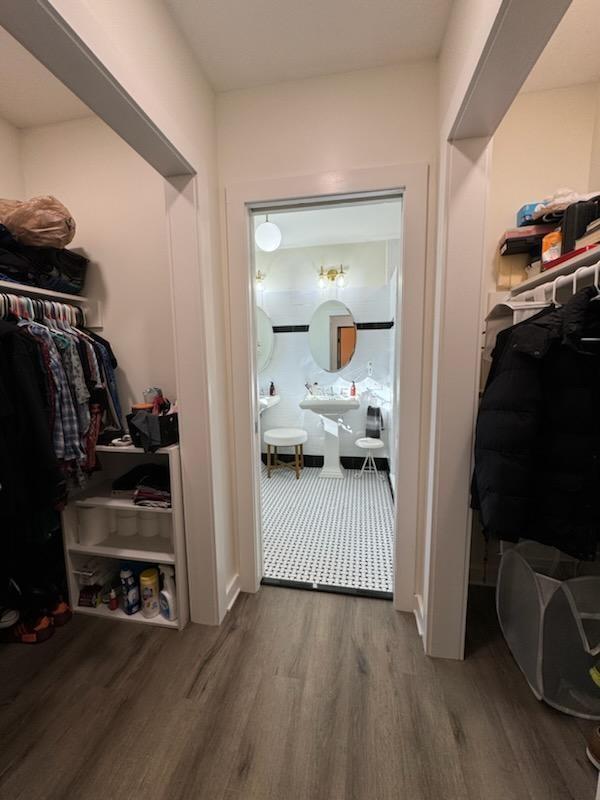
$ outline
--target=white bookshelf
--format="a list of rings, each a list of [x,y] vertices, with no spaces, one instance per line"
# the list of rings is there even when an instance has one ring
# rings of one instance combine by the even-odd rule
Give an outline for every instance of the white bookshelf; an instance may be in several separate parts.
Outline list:
[[[159,449],[155,454],[146,454],[140,447],[127,447],[97,446],[97,452],[102,467],[84,491],[74,495],[62,513],[63,540],[71,606],[76,613],[178,629],[183,629],[189,620],[189,601],[179,445]],[[91,608],[78,605],[80,585],[75,570],[90,556],[110,559],[115,564],[125,561],[145,562],[151,565],[167,564],[174,566],[177,595],[178,620],[169,621],[160,616],[148,619],[140,613],[128,615],[120,609],[111,612],[106,606]],[[79,525],[80,509],[97,507],[113,512],[124,510],[134,511],[138,515],[156,514],[169,519],[171,535],[167,538],[160,536],[144,537],[139,534],[124,536],[117,533],[111,522],[107,522],[106,537],[94,544],[82,544],[79,539]],[[168,509],[136,506],[128,497],[111,495],[112,481],[136,465],[149,462],[168,464],[170,478],[172,507]],[[109,513],[106,520],[110,520],[116,515]]]

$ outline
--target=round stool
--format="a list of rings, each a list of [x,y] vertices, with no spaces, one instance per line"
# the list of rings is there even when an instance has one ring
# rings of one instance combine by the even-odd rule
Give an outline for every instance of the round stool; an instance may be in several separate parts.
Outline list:
[[[267,445],[267,467],[268,477],[271,478],[271,470],[279,466],[289,468],[295,470],[296,475],[296,479],[299,479],[300,471],[304,466],[304,460],[303,445],[307,440],[308,436],[307,432],[301,429],[289,428],[277,428],[266,431],[264,435],[264,440]],[[294,459],[293,463],[288,463],[280,461],[278,457],[278,447],[287,447],[294,446]],[[272,461],[272,447],[274,450],[274,456]]]
[[[382,440],[375,438],[365,437],[356,440],[355,445],[362,449],[367,450],[367,454],[364,460],[360,473],[356,477],[362,477],[364,472],[373,472],[378,476],[378,472],[373,455],[373,451],[383,448],[384,444]]]

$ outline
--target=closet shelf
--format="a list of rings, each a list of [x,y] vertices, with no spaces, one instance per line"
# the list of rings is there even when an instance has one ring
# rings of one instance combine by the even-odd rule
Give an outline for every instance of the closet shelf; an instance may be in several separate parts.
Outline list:
[[[574,273],[579,268],[595,264],[600,258],[600,244],[599,246],[573,257],[565,261],[553,268],[547,270],[519,284],[510,290],[511,295],[515,296],[552,281],[556,278]]]
[[[168,540],[160,537],[143,537],[138,534],[126,537],[115,534],[109,534],[107,538],[96,544],[90,545],[84,545],[77,543],[71,543],[67,545],[68,552],[130,560],[145,561],[167,564],[175,564],[175,557],[173,552],[159,550],[159,544],[167,545]]]
[[[80,295],[76,295],[49,290],[25,284],[15,283],[11,281],[0,280],[0,288],[8,293],[37,297],[68,303],[77,304],[84,304],[90,301],[87,297]]]
[[[86,321],[89,328],[102,329],[102,324],[101,307],[99,302],[82,295],[74,295],[41,288],[25,284],[15,283],[11,281],[0,280],[0,292],[10,294],[48,300],[79,306],[84,310],[86,317]]]
[[[136,505],[132,500],[125,497],[113,496],[109,487],[101,487],[96,489],[96,493],[82,496],[74,502],[77,507],[105,507],[111,509],[132,511],[144,513],[172,514],[172,508],[159,508]]]
[[[134,622],[177,629],[179,625],[177,620],[171,621],[166,619],[160,615],[150,618],[144,617],[140,611],[132,615],[128,615],[120,608],[116,610],[112,611],[102,604],[102,606],[93,608],[78,605],[73,609],[76,613],[108,618],[119,621]]]
[[[152,453],[146,453],[143,448],[137,447],[132,445],[125,447],[117,447],[109,445],[96,445],[96,452],[107,453],[122,453],[154,455],[159,454],[168,454],[176,452],[179,446],[180,445],[175,444],[166,447],[160,448]]]

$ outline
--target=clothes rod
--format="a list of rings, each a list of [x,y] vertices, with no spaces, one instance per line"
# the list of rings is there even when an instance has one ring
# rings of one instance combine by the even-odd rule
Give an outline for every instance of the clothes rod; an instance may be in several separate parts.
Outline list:
[[[81,295],[72,295],[68,294],[10,281],[0,280],[0,293],[29,297],[36,299],[52,301],[64,304],[79,306],[84,310],[88,327],[94,329],[102,329],[102,310],[100,302]]]
[[[593,284],[600,290],[600,260],[589,266],[580,267],[570,274],[566,275],[561,275],[532,289],[526,290],[516,296],[520,300],[527,302],[543,301],[547,300],[550,295],[553,302],[556,298],[556,294],[559,288],[569,286],[572,290],[573,294],[580,288],[582,288],[580,282],[590,277],[593,277]]]

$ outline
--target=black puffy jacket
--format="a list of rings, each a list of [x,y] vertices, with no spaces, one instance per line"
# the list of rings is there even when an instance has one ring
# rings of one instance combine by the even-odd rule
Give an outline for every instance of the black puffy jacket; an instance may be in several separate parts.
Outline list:
[[[565,306],[545,312],[500,334],[493,356],[492,368],[480,407],[476,432],[472,507],[479,508],[484,532],[509,541],[528,538],[553,546],[579,559],[595,559],[600,529],[600,345],[581,339],[600,337],[600,301],[596,301],[597,291],[592,287],[579,291]]]

